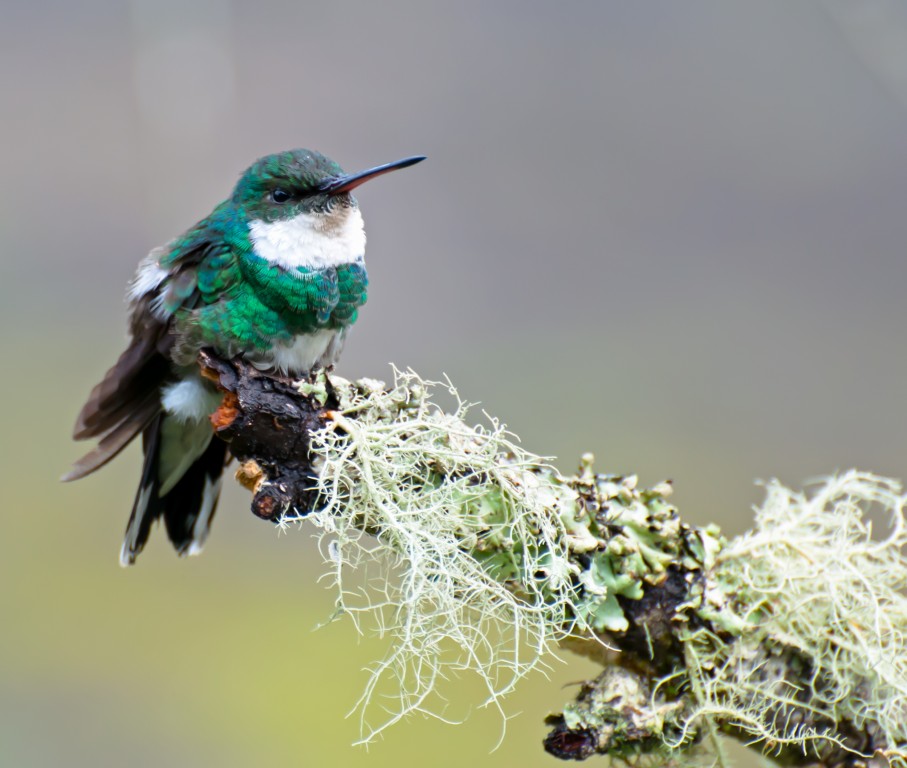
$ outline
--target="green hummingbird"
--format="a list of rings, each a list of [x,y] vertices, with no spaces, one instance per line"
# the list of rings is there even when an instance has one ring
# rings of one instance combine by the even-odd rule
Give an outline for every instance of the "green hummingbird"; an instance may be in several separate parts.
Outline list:
[[[349,175],[335,162],[315,151],[298,149],[262,157],[243,173],[231,196],[206,217],[167,245],[153,250],[141,263],[128,289],[130,345],[91,393],[75,424],[75,440],[98,438],[98,446],[79,460],[63,481],[86,477],[112,459],[141,432],[145,462],[121,551],[120,564],[131,565],[146,544],[153,523],[163,516],[168,536],[180,555],[200,553],[216,508],[224,466],[229,459],[225,442],[214,440],[208,417],[221,401],[213,385],[201,377],[196,360],[200,349],[209,347],[224,358],[241,357],[261,370],[298,377],[336,363],[348,332],[367,297],[367,275],[363,259],[366,240],[359,207],[351,192],[367,180],[421,162],[425,157],[411,157]]]

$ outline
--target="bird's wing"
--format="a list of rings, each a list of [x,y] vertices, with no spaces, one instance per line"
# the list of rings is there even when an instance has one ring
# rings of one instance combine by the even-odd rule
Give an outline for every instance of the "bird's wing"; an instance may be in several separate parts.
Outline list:
[[[63,477],[64,481],[75,480],[95,471],[113,458],[150,423],[160,410],[160,386],[173,374],[170,355],[174,342],[171,325],[174,312],[181,308],[191,308],[198,302],[197,267],[214,246],[210,222],[206,219],[167,246],[153,250],[140,265],[129,290],[130,306],[130,344],[91,392],[76,421],[73,437],[77,440],[99,438],[97,447],[77,461],[70,472]]]

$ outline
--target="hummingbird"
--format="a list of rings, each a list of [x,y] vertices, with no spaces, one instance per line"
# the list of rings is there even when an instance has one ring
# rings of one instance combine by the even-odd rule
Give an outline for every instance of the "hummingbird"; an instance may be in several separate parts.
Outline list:
[[[367,274],[364,262],[365,236],[362,216],[352,191],[366,181],[425,160],[418,155],[349,175],[325,155],[302,148],[261,157],[243,173],[229,198],[219,204],[212,213],[165,246],[153,249],[141,263],[127,290],[129,345],[91,393],[76,421],[74,439],[99,439],[96,448],[82,457],[62,479],[71,482],[103,467],[141,433],[144,458],[142,472],[121,550],[120,564],[130,566],[145,546],[154,522],[163,517],[168,536],[179,555],[197,555],[204,545],[217,504],[224,467],[230,458],[225,443],[215,438],[208,418],[222,399],[211,382],[202,378],[196,360],[200,349],[207,348],[226,358],[240,357],[260,370],[298,378],[336,364],[348,332],[367,297]]]

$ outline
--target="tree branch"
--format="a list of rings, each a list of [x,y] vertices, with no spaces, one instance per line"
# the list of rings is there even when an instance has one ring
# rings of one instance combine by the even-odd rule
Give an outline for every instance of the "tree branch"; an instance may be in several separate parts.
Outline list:
[[[559,714],[549,716],[545,750],[560,758],[660,756],[711,745],[722,735],[761,749],[784,765],[862,766],[874,762],[904,763],[907,740],[907,601],[904,596],[905,501],[896,482],[854,472],[832,479],[809,498],[772,484],[752,532],[728,543],[714,526],[699,529],[684,522],[669,501],[670,482],[642,491],[634,478],[594,474],[591,456],[584,456],[577,475],[563,477],[542,459],[522,451],[493,418],[485,428],[465,423],[467,405],[458,399],[450,414],[432,403],[431,386],[411,373],[399,374],[392,388],[367,379],[353,383],[323,375],[302,384],[265,375],[237,361],[225,362],[203,352],[202,369],[226,394],[211,423],[242,465],[236,477],[253,492],[252,512],[283,525],[306,518],[332,540],[328,554],[339,589],[338,610],[355,618],[369,614],[398,641],[374,676],[389,675],[399,687],[400,707],[390,722],[412,711],[429,711],[435,683],[447,670],[473,669],[487,682],[489,702],[496,706],[524,674],[543,663],[552,643],[594,659],[604,668]],[[343,586],[349,566],[373,566],[384,562],[378,593],[357,604]],[[866,514],[871,505],[889,515],[887,537],[874,540]],[[452,639],[456,649],[448,662],[443,645]],[[379,731],[362,719],[367,738]]]

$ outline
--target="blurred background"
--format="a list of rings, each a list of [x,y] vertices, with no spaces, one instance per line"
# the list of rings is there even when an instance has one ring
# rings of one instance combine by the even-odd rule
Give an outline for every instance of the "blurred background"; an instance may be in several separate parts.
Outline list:
[[[365,186],[357,194],[368,226],[371,294],[339,367],[342,376],[388,377],[390,361],[434,378],[447,373],[466,397],[506,421],[529,449],[554,456],[565,471],[592,450],[602,471],[637,474],[648,484],[672,477],[680,510],[694,523],[719,522],[730,535],[745,529],[761,493],[752,481],[777,477],[792,485],[851,465],[904,478],[907,453],[905,325],[907,321],[907,7],[897,2],[503,2],[418,3],[136,0],[0,0],[0,296],[2,529],[0,533],[0,763],[4,766],[402,765],[553,765],[541,749],[544,714],[575,694],[572,684],[595,670],[574,660],[523,686],[500,749],[498,716],[480,711],[459,727],[417,719],[396,727],[368,750],[352,747],[359,725],[345,716],[366,683],[362,667],[383,652],[379,640],[358,640],[346,621],[312,631],[331,614],[332,594],[316,581],[322,564],[306,531],[283,535],[250,515],[247,494],[229,485],[203,557],[179,561],[159,531],[134,569],[121,570],[116,561],[139,470],[136,446],[98,475],[66,487],[56,479],[86,446],[70,443],[71,426],[81,402],[124,345],[124,289],[140,257],[207,214],[257,156],[296,146],[318,148],[352,171],[421,152],[428,162]],[[452,714],[464,714],[481,691],[468,680],[454,690]]]

